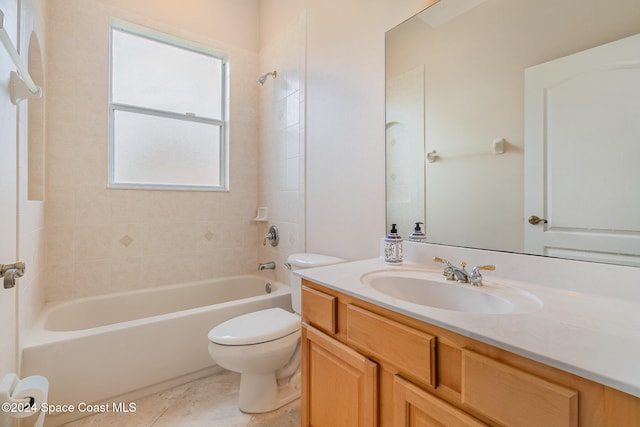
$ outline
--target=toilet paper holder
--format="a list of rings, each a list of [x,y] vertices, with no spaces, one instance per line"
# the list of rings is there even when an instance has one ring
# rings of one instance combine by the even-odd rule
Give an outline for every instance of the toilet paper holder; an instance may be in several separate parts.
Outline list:
[[[7,374],[4,378],[0,384],[0,399],[1,403],[13,403],[18,404],[24,407],[31,407],[35,403],[32,399],[28,397],[22,398],[11,398],[15,387],[18,384],[19,380],[18,376],[15,374]]]
[[[46,403],[48,393],[49,383],[45,376],[35,375],[21,379],[14,373],[10,373],[5,375],[4,379],[0,383],[0,403],[2,406],[2,411],[0,411],[0,426],[5,426],[10,424],[10,418],[23,418],[33,416],[36,412],[40,412],[35,423],[35,427],[42,427],[44,422],[45,413],[42,409],[42,405]]]

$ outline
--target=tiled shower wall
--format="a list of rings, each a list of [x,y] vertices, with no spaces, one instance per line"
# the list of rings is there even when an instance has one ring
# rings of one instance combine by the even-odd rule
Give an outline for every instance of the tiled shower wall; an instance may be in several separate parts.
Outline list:
[[[260,113],[260,153],[258,191],[259,205],[269,208],[269,221],[259,223],[259,238],[261,242],[270,225],[276,225],[280,233],[280,241],[277,247],[262,246],[259,255],[259,262],[275,261],[277,265],[276,273],[278,280],[288,283],[288,272],[283,266],[290,254],[305,251],[305,97],[306,50],[306,13],[302,13],[279,33],[277,37],[264,44],[260,53],[260,74],[276,70],[278,74],[275,80],[269,77],[263,86],[259,88]]]
[[[258,155],[257,151],[258,131],[258,53],[210,39],[201,33],[191,34],[188,29],[171,27],[167,22],[155,22],[111,6],[107,0],[55,0],[47,3],[48,40],[47,53],[47,125],[45,226],[46,230],[46,300],[54,301],[255,271],[258,261],[258,225],[253,221],[258,195]],[[230,132],[230,192],[192,192],[107,189],[108,145],[108,79],[109,25],[111,16],[209,45],[229,52],[231,65]],[[250,22],[242,25],[258,25]]]

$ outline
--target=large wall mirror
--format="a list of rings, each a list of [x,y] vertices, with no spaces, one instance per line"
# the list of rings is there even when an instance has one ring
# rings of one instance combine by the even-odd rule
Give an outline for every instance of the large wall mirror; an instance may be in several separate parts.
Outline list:
[[[636,0],[442,0],[386,33],[386,141],[387,223],[397,223],[402,236],[408,238],[416,223],[420,221],[430,243],[640,266],[640,34],[640,2]]]

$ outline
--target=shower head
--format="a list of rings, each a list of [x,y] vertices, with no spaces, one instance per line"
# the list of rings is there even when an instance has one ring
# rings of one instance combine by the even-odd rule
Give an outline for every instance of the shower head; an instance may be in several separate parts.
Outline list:
[[[261,86],[265,83],[268,76],[270,75],[275,79],[277,76],[277,71],[274,70],[274,71],[266,73],[261,76],[260,77],[258,81]]]

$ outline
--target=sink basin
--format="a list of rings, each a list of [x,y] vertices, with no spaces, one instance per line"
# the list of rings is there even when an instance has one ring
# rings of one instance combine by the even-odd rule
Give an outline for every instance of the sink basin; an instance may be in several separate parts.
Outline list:
[[[393,270],[368,273],[362,276],[361,282],[374,290],[393,298],[411,303],[438,309],[468,313],[499,314],[534,311],[542,306],[541,301],[531,294],[525,291],[492,285],[478,287],[445,280],[440,274],[432,272],[409,270]]]

